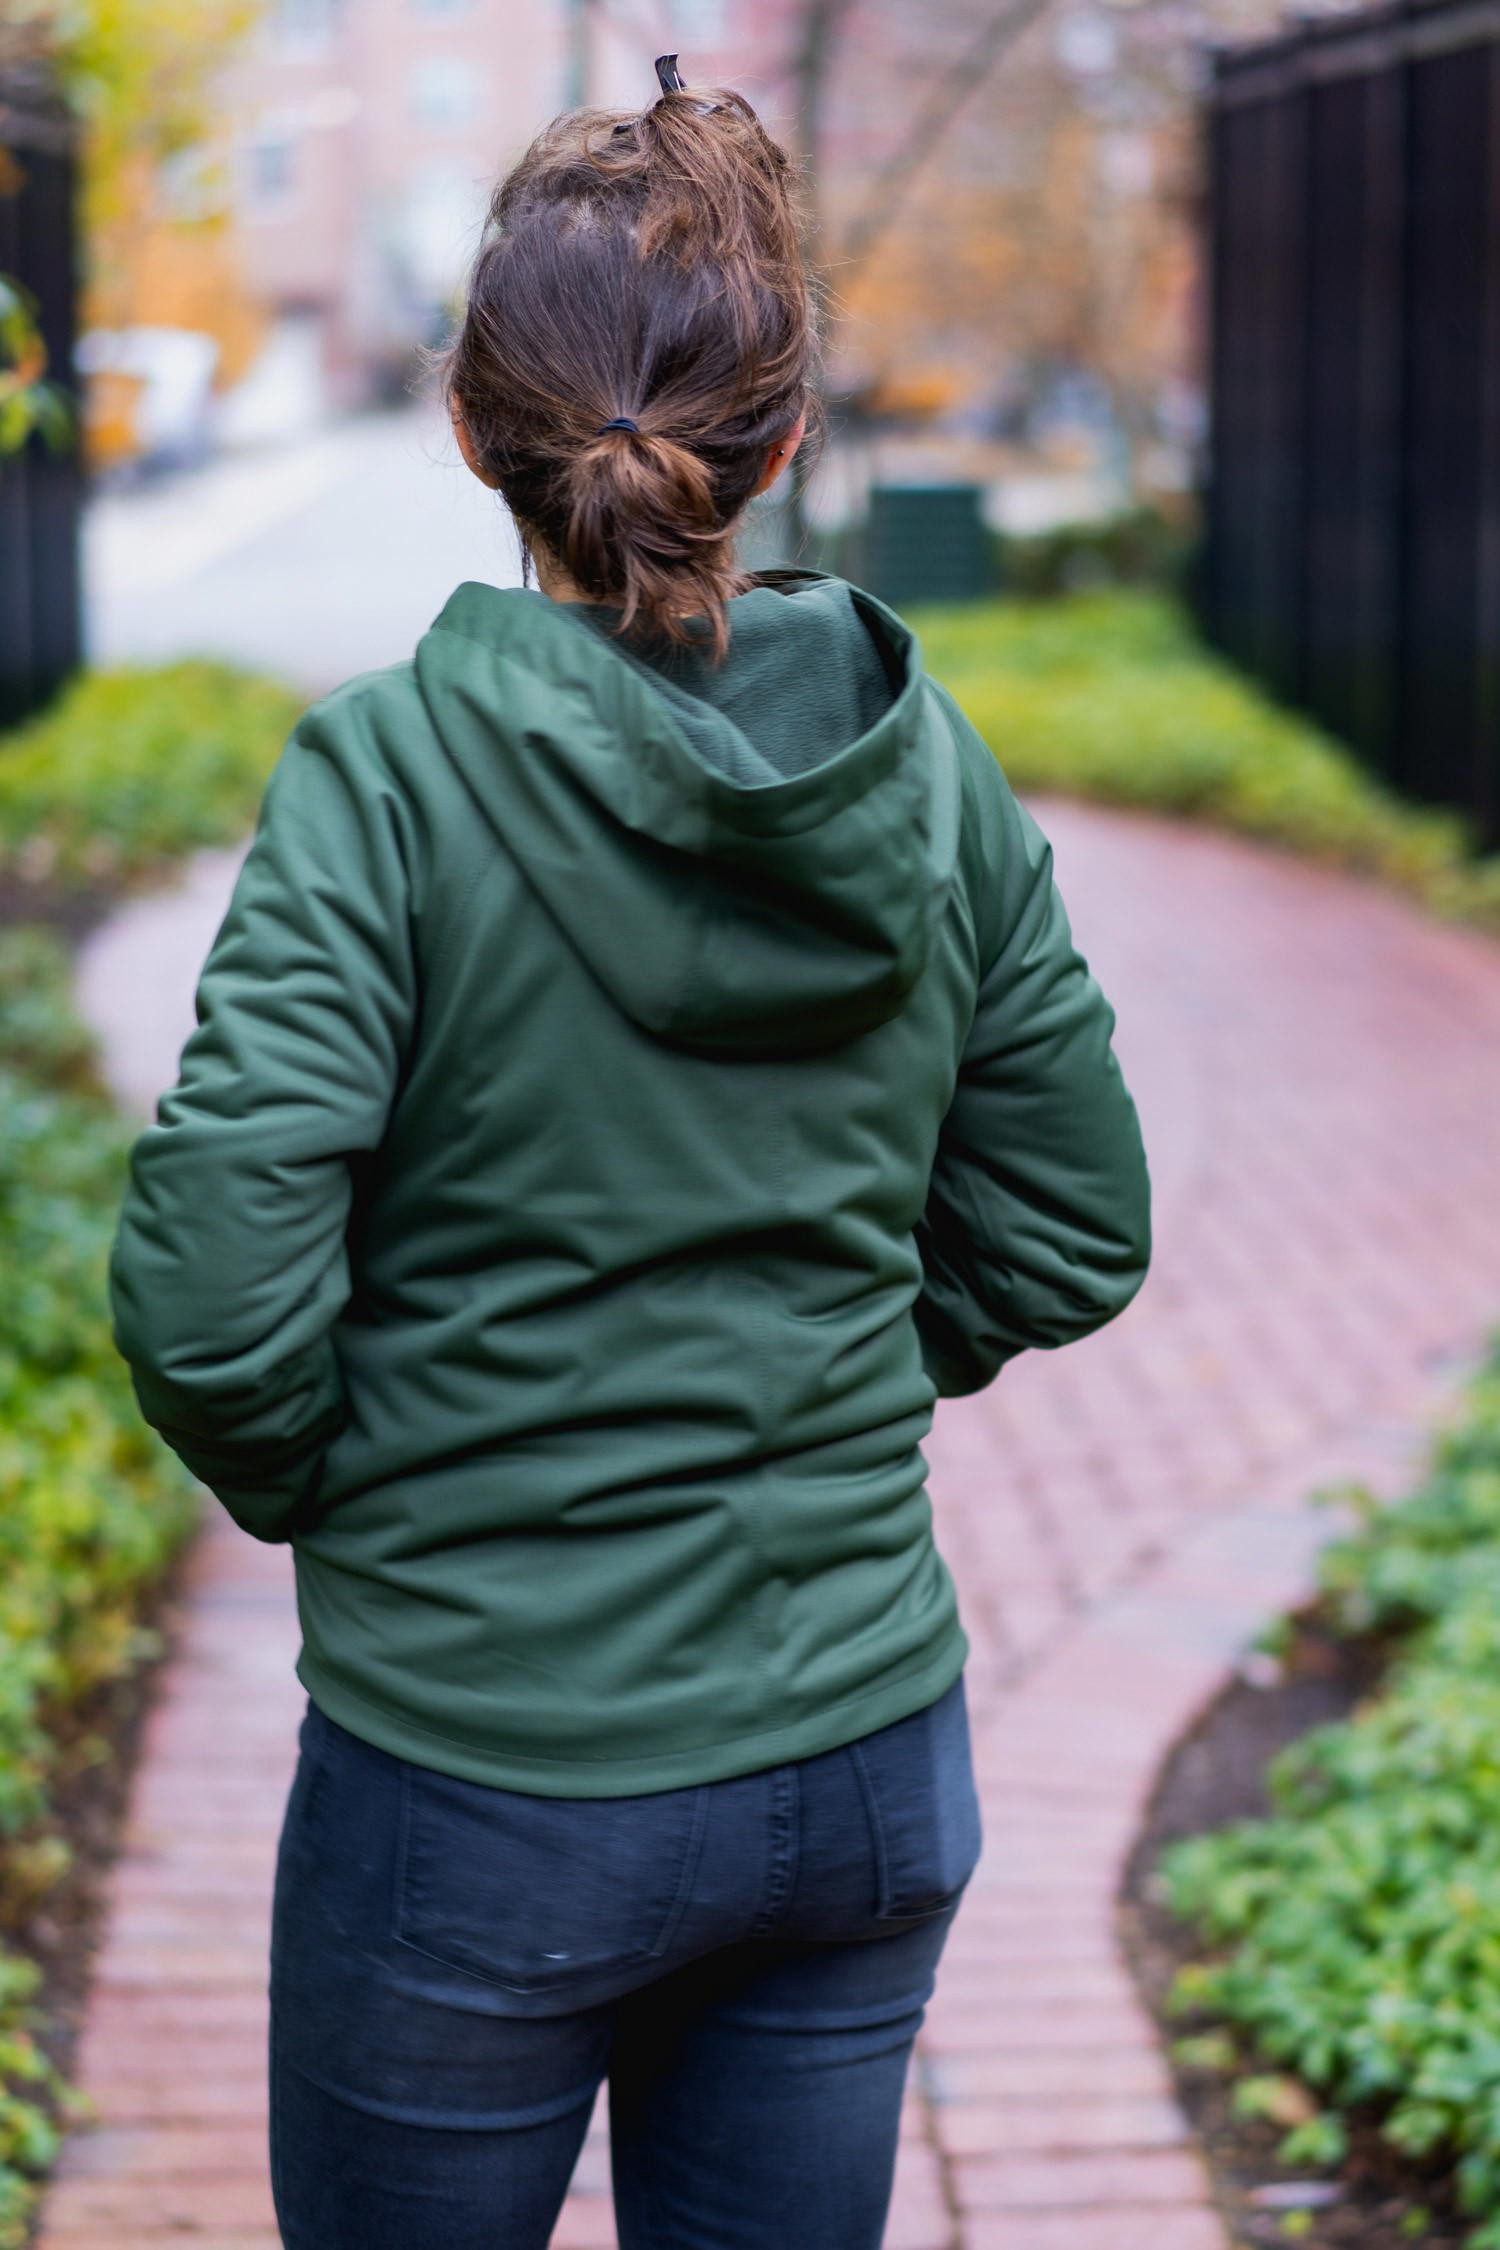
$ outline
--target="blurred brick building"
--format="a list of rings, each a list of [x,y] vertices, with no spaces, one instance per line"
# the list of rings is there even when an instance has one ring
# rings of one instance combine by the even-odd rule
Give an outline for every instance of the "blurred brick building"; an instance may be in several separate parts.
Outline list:
[[[243,279],[274,318],[270,381],[329,407],[349,406],[398,386],[409,375],[414,346],[439,334],[477,238],[493,180],[549,116],[582,100],[633,105],[650,98],[654,53],[676,47],[692,81],[733,80],[775,109],[796,0],[346,0],[270,0],[262,26],[227,80],[235,227]]]

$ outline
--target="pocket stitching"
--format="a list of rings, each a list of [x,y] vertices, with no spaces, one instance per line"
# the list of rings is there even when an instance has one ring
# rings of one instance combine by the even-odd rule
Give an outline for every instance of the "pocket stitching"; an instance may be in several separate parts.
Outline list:
[[[392,1936],[400,1943],[411,1943],[403,1934],[404,1908],[407,1891],[407,1864],[410,1830],[410,1765],[404,1762],[399,1773],[396,1842],[393,1857],[392,1890],[390,1904],[390,1923]]]
[[[870,1828],[876,1864],[877,1882],[876,1919],[911,1926],[930,1921],[948,1910],[961,1899],[977,1867],[978,1858],[961,1882],[945,1892],[924,1900],[920,1906],[903,1910],[894,1904],[888,1841],[880,1816],[878,1796],[860,1741],[848,1745],[858,1778]]]
[[[686,1909],[692,1881],[697,1869],[708,1818],[708,1791],[706,1785],[697,1785],[692,1816],[675,1891],[659,1940],[642,1958],[659,1959],[667,1950]]]
[[[408,1761],[400,1774],[397,1847],[395,1852],[391,1928],[392,1939],[444,1967],[506,1991],[525,1996],[548,1994],[657,1959],[667,1950],[685,1911],[701,1851],[708,1813],[707,1787],[698,1785],[672,1894],[663,1916],[661,1929],[649,1944],[632,1947],[610,1960],[549,1978],[506,1976],[433,1949],[408,1933],[411,1919],[408,1909],[410,1844],[413,1821],[411,1803],[416,1770]]]
[[[869,1825],[876,1871],[876,1915],[882,1919],[890,1917],[890,1889],[888,1847],[872,1779],[861,1745],[856,1741],[849,1746]]]

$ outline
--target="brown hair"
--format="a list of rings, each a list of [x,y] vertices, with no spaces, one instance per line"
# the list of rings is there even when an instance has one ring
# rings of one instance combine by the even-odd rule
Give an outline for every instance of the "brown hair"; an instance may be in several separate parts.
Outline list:
[[[460,330],[443,361],[444,390],[464,418],[479,461],[507,499],[527,549],[540,544],[589,599],[621,607],[619,630],[688,641],[687,619],[707,617],[716,660],[727,647],[726,599],[744,586],[733,557],[734,527],[775,445],[812,405],[817,345],[790,162],[739,94],[670,92],[638,118],[591,109],[564,114],[546,129],[495,191]],[[634,418],[639,431],[600,429],[614,418]]]

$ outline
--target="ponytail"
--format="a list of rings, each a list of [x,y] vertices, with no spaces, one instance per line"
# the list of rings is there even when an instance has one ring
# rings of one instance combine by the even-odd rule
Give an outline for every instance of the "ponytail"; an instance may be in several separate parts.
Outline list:
[[[464,419],[479,462],[508,500],[528,552],[540,547],[589,599],[620,607],[619,633],[687,642],[692,619],[706,620],[715,659],[728,647],[727,599],[743,585],[734,565],[734,529],[777,440],[784,439],[810,403],[818,347],[788,160],[740,96],[722,92],[708,102],[674,91],[637,119],[596,111],[571,112],[549,126],[496,191],[460,330],[444,361],[445,388]]]

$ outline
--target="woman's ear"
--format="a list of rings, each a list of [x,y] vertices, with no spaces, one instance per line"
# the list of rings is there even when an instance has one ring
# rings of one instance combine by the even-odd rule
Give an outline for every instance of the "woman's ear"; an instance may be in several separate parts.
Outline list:
[[[483,466],[464,417],[461,403],[456,396],[450,399],[450,415],[454,432],[463,460],[471,472],[491,490],[498,489],[498,479]]]
[[[769,452],[764,468],[754,489],[756,495],[766,491],[787,466],[795,455],[806,433],[807,413],[805,408],[792,429]]]

